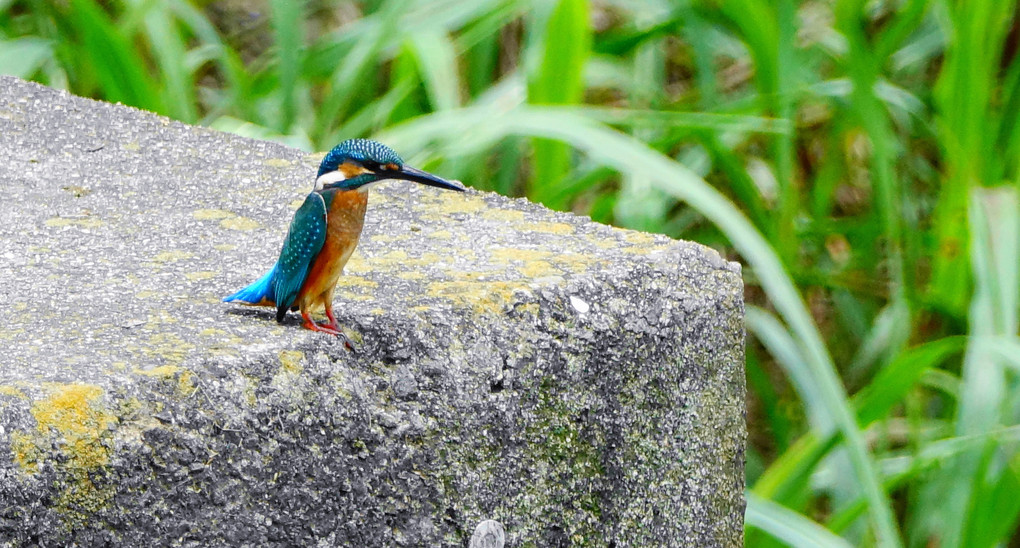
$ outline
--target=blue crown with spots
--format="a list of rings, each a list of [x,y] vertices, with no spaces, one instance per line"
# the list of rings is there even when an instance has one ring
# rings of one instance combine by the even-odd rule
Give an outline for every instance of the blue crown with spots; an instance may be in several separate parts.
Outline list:
[[[372,163],[380,165],[391,164],[403,165],[403,161],[394,150],[376,141],[365,139],[349,139],[335,146],[322,160],[317,176],[334,171],[347,160],[353,160],[360,163]]]

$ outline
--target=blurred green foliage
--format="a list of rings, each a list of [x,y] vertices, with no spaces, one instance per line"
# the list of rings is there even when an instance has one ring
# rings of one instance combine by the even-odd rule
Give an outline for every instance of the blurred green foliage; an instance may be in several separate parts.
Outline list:
[[[744,263],[747,294],[749,418],[747,545],[994,546],[1014,542],[1020,503],[1020,343],[1017,339],[1020,152],[1020,31],[1016,1],[978,0],[554,0],[223,1],[143,0],[0,0],[0,71],[90,96],[145,108],[177,119],[321,151],[348,137],[373,136],[408,154],[415,163],[483,189],[524,196],[601,221],[701,241]]]

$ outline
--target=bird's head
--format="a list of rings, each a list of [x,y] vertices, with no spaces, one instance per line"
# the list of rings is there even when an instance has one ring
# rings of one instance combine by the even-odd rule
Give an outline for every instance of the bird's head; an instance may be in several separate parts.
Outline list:
[[[315,189],[325,189],[336,188],[350,190],[361,188],[368,184],[387,179],[399,179],[450,190],[463,191],[464,188],[455,183],[415,168],[405,165],[399,155],[389,147],[375,141],[364,139],[351,139],[342,142],[332,149],[321,162],[316,181]]]

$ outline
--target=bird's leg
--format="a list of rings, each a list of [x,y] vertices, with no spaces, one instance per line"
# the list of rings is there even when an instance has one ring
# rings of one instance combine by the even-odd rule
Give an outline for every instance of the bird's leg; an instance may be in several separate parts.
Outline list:
[[[336,331],[338,336],[342,338],[347,349],[351,350],[355,350],[354,344],[341,330],[333,313],[331,304],[326,304],[325,308],[325,312],[329,321],[329,323],[319,327],[332,329]],[[326,302],[331,303],[331,299]]]
[[[334,335],[342,335],[342,333],[338,330],[329,325],[320,325],[313,321],[307,311],[301,311],[301,315],[304,320],[302,327],[309,330],[322,332]]]
[[[325,323],[324,326],[339,332],[340,328],[336,319],[333,313],[331,305],[325,305],[325,313],[329,321],[326,325]]]

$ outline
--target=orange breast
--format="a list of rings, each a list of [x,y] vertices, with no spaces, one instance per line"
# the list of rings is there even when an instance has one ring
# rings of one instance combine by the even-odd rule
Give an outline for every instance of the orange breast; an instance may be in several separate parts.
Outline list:
[[[324,302],[325,297],[331,294],[344,267],[357,245],[363,226],[368,197],[367,192],[356,190],[326,190],[334,194],[331,206],[327,214],[327,233],[323,248],[317,256],[306,280],[298,296],[298,305],[303,309],[320,304],[329,304]]]

